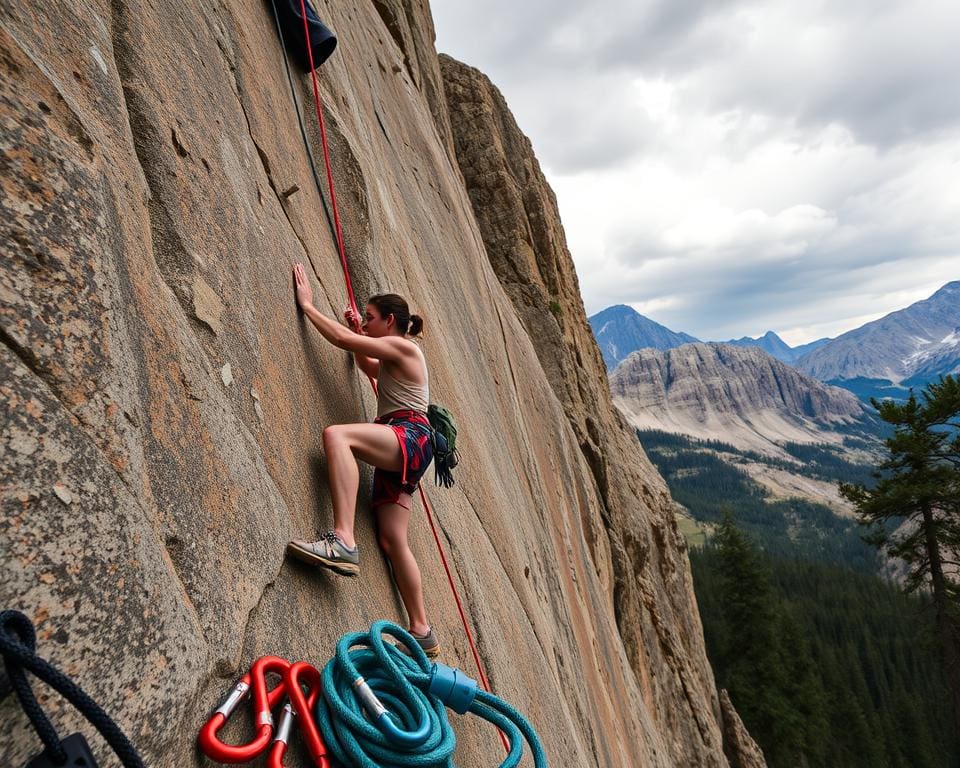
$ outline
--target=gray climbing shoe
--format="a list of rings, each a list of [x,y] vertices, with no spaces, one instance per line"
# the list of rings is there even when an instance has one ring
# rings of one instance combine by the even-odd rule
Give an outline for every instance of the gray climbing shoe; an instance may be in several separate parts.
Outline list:
[[[325,567],[339,574],[347,576],[355,576],[359,574],[359,557],[357,548],[348,549],[334,531],[327,531],[319,540],[312,542],[301,540],[294,540],[288,543],[287,550],[291,555],[305,562]]]
[[[438,657],[441,651],[441,647],[436,635],[431,627],[426,636],[421,636],[411,632],[410,633],[416,640],[428,658],[432,659]],[[409,649],[402,643],[398,643],[396,647],[404,653],[410,656]]]

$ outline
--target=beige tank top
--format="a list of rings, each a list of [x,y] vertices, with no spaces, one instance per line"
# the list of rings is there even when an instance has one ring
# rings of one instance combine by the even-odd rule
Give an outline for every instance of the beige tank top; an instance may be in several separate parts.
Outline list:
[[[413,384],[395,377],[387,363],[381,362],[377,385],[378,400],[377,417],[399,410],[415,410],[426,414],[429,403],[429,385],[428,381],[423,384]]]

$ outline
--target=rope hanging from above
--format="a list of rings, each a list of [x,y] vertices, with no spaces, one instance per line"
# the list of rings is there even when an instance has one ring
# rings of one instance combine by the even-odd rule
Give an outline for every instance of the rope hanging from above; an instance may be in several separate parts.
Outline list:
[[[315,69],[319,61],[314,55],[309,29],[307,0],[272,0],[279,34],[283,45],[283,31],[280,26],[277,3],[299,2],[306,44],[308,68],[310,72],[316,114],[319,126],[327,179],[327,185],[331,203],[333,223],[332,227],[337,245],[351,310],[359,314],[346,256],[340,218],[337,203],[323,111]],[[434,521],[431,509],[421,483],[418,489],[426,514],[465,632],[483,688],[489,693],[491,689],[483,668],[475,642]],[[507,753],[511,750],[506,737],[501,730],[500,739]],[[301,130],[306,148],[312,164],[312,154],[305,132]],[[295,106],[299,118],[299,105],[291,82]],[[375,380],[370,378],[371,385],[376,392]],[[317,173],[313,177],[317,182]],[[322,191],[318,189],[322,200]]]

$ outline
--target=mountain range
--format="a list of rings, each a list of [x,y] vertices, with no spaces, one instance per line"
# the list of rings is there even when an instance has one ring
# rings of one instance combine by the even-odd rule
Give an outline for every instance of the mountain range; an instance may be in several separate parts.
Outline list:
[[[636,350],[646,348],[665,350],[674,348],[684,344],[698,342],[697,338],[681,332],[676,332],[648,318],[627,305],[614,305],[588,318],[591,327],[608,370],[614,369],[623,359]]]
[[[740,347],[757,347],[778,360],[793,365],[801,372],[818,380],[843,387],[866,399],[872,396],[904,397],[909,387],[921,387],[940,376],[960,372],[960,280],[946,284],[928,298],[831,339],[822,339],[792,348],[772,330],[757,338],[744,337],[719,343]],[[618,305],[606,309],[588,318],[610,372],[632,352],[642,349],[667,350],[699,341],[689,334],[676,332],[645,317],[626,305]]]
[[[830,338],[824,338],[796,347],[791,347],[785,342],[774,331],[770,331],[758,338],[745,337],[720,343],[744,347],[758,347],[780,361],[788,363],[793,363],[805,354],[823,346],[829,342]]]
[[[832,382],[862,394],[875,390],[882,395],[904,393],[909,386],[921,387],[940,376],[960,371],[960,280],[945,285],[928,298],[845,333],[819,348],[802,356],[796,363],[798,369],[823,381]]]
[[[843,440],[837,430],[859,423],[865,416],[865,407],[852,393],[840,388],[824,384],[775,359],[760,349],[723,344],[694,343],[669,350],[644,349],[633,352],[609,376],[615,403],[631,424],[640,429],[656,429],[726,442],[739,448],[777,454],[782,442],[821,443],[839,443]]]

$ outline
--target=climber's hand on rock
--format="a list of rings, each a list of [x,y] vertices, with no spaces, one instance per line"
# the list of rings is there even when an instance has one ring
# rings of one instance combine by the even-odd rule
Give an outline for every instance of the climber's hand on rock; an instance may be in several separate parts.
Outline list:
[[[302,308],[312,305],[313,301],[312,287],[311,287],[304,268],[301,263],[295,263],[293,270],[296,293],[296,298],[298,305]]]

